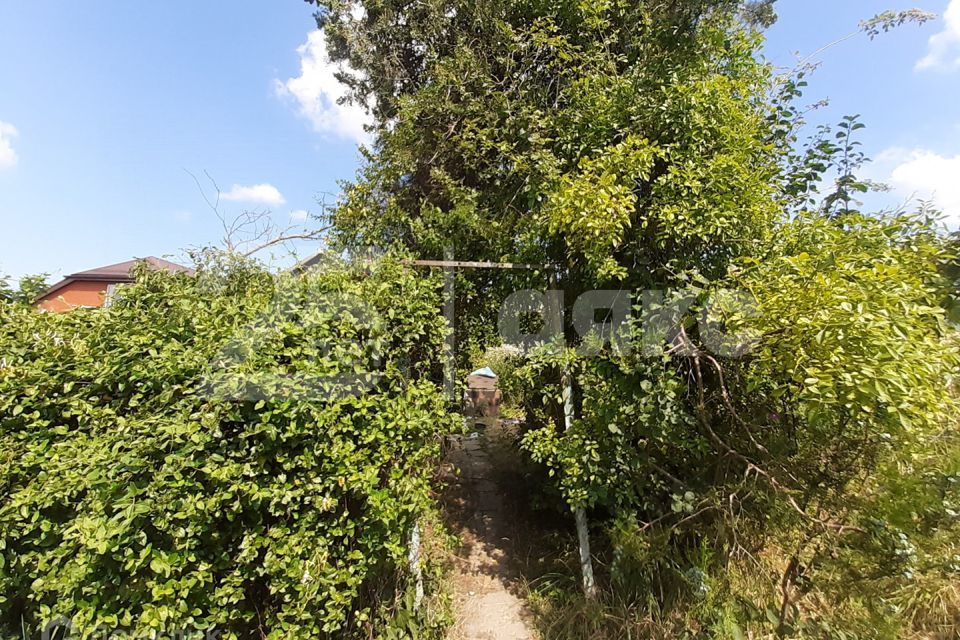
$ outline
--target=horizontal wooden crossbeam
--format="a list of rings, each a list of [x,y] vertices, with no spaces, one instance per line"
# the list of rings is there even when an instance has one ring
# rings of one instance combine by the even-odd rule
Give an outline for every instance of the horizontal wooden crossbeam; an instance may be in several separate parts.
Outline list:
[[[554,268],[545,265],[541,265],[520,263],[509,263],[474,261],[438,260],[404,260],[403,264],[414,266],[452,268],[504,269],[533,270],[550,269]]]

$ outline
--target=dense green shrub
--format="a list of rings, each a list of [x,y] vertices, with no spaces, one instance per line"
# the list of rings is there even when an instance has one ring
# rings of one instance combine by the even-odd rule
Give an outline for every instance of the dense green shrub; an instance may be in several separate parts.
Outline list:
[[[659,610],[686,609],[690,626],[708,626],[721,637],[736,637],[735,628],[765,634],[893,638],[921,629],[949,635],[960,629],[960,594],[947,586],[960,580],[958,554],[960,449],[955,419],[956,335],[939,303],[947,286],[938,265],[947,255],[945,240],[923,216],[866,216],[850,213],[835,220],[804,214],[782,225],[763,259],[744,258],[733,263],[726,279],[713,283],[693,280],[683,293],[694,301],[690,310],[680,314],[671,342],[657,343],[658,355],[639,349],[625,354],[609,348],[590,358],[542,349],[531,356],[526,376],[557,381],[556,368],[560,360],[577,373],[580,415],[569,430],[545,411],[523,442],[535,460],[546,464],[570,504],[591,506],[610,523],[611,577],[620,594],[655,594]],[[751,347],[742,351],[729,349],[709,331],[721,327]],[[643,345],[646,316],[659,310],[636,307],[634,344]]]
[[[396,263],[383,262],[365,270],[337,265],[303,276],[275,276],[249,265],[207,266],[194,277],[145,272],[106,309],[46,315],[10,305],[1,307],[0,348],[0,630],[5,637],[35,634],[51,617],[70,616],[76,632],[91,633],[96,626],[136,632],[216,628],[222,638],[364,636],[404,588],[403,568],[411,525],[430,506],[429,484],[441,434],[450,424],[436,378],[444,328],[436,281],[419,278]]]

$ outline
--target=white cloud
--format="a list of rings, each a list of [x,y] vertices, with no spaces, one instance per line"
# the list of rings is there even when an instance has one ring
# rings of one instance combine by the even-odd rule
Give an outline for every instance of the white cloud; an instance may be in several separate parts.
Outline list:
[[[18,156],[12,146],[12,139],[18,135],[17,129],[11,124],[0,120],[0,170],[11,168],[18,163]]]
[[[892,167],[886,180],[902,197],[914,197],[932,201],[947,217],[946,223],[954,229],[960,222],[960,155],[945,156],[929,150],[921,149],[910,150],[895,148],[884,151],[877,159],[879,163],[889,163]]]
[[[308,119],[317,132],[332,135],[362,143],[368,142],[370,137],[363,127],[373,121],[362,106],[350,104],[340,104],[339,100],[346,95],[346,88],[333,76],[340,68],[330,61],[326,52],[325,33],[319,29],[309,34],[306,42],[296,49],[300,59],[300,75],[283,81],[276,80],[276,91],[279,96],[292,99],[298,104],[300,115]]]
[[[926,55],[916,63],[916,69],[920,70],[931,69],[943,69],[947,70],[960,68],[960,0],[951,0],[944,14],[944,26],[943,30],[931,36],[928,43],[928,50]]]
[[[221,199],[229,201],[235,201],[256,203],[273,206],[278,206],[283,204],[287,201],[276,187],[270,184],[263,183],[250,186],[245,186],[234,184],[230,190],[220,194]]]
[[[305,221],[309,218],[309,212],[303,209],[299,209],[297,210],[291,211],[289,216],[291,220],[300,222]]]

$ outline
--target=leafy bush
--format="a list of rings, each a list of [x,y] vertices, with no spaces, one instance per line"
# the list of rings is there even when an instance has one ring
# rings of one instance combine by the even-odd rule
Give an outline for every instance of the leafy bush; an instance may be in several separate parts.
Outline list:
[[[547,380],[561,359],[578,372],[580,416],[566,432],[547,413],[523,441],[533,458],[547,466],[570,504],[591,506],[610,516],[611,578],[621,595],[657,593],[655,610],[670,610],[680,602],[691,616],[690,626],[710,626],[722,637],[737,637],[720,629],[743,628],[759,634],[871,637],[896,637],[915,628],[956,634],[959,594],[946,585],[956,584],[960,448],[956,438],[954,378],[959,364],[955,334],[938,303],[946,285],[937,265],[947,255],[944,240],[922,216],[867,217],[851,213],[835,220],[803,215],[783,224],[763,259],[736,260],[723,282],[690,285],[686,292],[699,302],[680,321],[672,344],[664,342],[660,358],[637,350],[627,354],[606,350],[593,359],[543,349],[530,360]],[[707,329],[719,325],[751,342],[749,352],[717,352],[718,342]],[[726,289],[745,291],[752,307],[737,306]]]
[[[7,637],[33,634],[55,615],[72,617],[75,632],[87,637],[98,626],[135,632],[216,629],[222,638],[363,636],[403,590],[406,543],[413,524],[430,505],[430,480],[440,435],[451,425],[436,380],[444,329],[436,285],[389,261],[368,272],[340,265],[302,276],[274,276],[248,264],[207,265],[194,277],[143,271],[108,309],[41,315],[15,306],[0,306],[0,554],[0,633]]]

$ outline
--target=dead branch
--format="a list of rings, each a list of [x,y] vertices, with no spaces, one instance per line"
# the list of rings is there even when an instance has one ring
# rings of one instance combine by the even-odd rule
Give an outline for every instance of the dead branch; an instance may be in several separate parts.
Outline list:
[[[328,222],[317,228],[310,228],[305,224],[291,224],[283,227],[274,223],[272,216],[272,211],[268,209],[245,210],[234,216],[228,216],[221,208],[222,191],[216,182],[205,169],[203,173],[209,183],[206,189],[195,174],[185,169],[183,170],[193,179],[204,201],[220,222],[223,233],[221,242],[225,252],[248,258],[271,247],[287,244],[294,241],[322,241],[333,225]],[[315,218],[321,220],[329,220],[329,207],[324,197],[317,201],[323,213]],[[208,190],[213,192],[214,196],[208,195]]]
[[[863,529],[822,519],[810,514],[798,504],[793,495],[794,491],[784,485],[773,475],[753,460],[734,448],[716,433],[710,424],[706,405],[705,388],[700,360],[702,353],[692,344],[681,325],[679,335],[682,340],[689,343],[688,348],[684,350],[690,354],[696,381],[698,398],[696,411],[697,421],[712,442],[722,451],[744,465],[744,480],[748,480],[751,474],[758,478],[762,477],[768,485],[784,498],[791,508],[804,518],[826,529],[832,530],[838,533],[850,532],[867,533]],[[709,356],[704,356],[712,361],[719,369],[719,364]],[[726,399],[729,404],[729,396]]]

